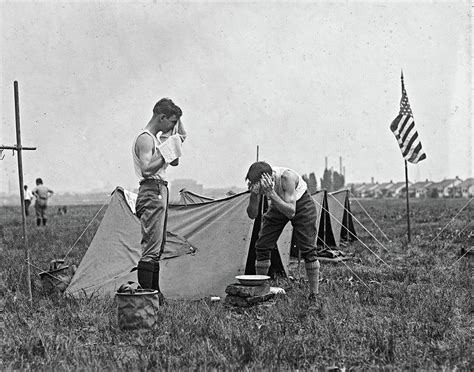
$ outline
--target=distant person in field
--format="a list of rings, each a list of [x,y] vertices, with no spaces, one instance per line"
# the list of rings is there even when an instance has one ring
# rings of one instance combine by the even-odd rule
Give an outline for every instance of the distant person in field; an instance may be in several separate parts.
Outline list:
[[[33,197],[31,190],[29,190],[27,185],[24,185],[24,199],[25,215],[28,216],[29,216],[29,208],[31,204]]]
[[[136,216],[140,218],[142,235],[141,241],[142,255],[138,264],[138,281],[141,287],[147,289],[154,289],[160,291],[160,301],[163,302],[159,284],[159,278],[160,260],[166,240],[166,224],[168,208],[169,196],[165,174],[169,165],[177,166],[181,152],[181,145],[186,137],[186,132],[181,121],[182,111],[171,99],[163,98],[154,105],[152,117],[146,126],[138,134],[133,142],[132,150],[133,156],[133,161],[136,173],[139,178],[139,190],[136,205]]]
[[[305,263],[305,267],[310,289],[309,300],[315,300],[319,292],[319,273],[320,265],[316,253],[316,221],[317,213],[315,204],[307,189],[307,184],[299,174],[292,169],[279,167],[272,167],[266,162],[260,161],[252,164],[249,169],[246,178],[250,192],[250,196],[247,211],[249,218],[254,219],[258,216],[261,195],[265,195],[269,201],[269,208],[263,216],[263,221],[256,244],[256,275],[267,275],[271,264],[271,251],[275,246],[280,235],[287,222],[291,221],[298,246]]]
[[[35,204],[35,208],[36,222],[37,226],[41,225],[45,226],[47,222],[47,217],[46,212],[47,208],[48,200],[54,193],[51,189],[44,185],[41,178],[36,178],[36,187],[32,191],[32,192],[36,199]]]
[[[63,207],[58,207],[57,214],[60,215],[65,215],[67,212],[67,206],[61,206]]]

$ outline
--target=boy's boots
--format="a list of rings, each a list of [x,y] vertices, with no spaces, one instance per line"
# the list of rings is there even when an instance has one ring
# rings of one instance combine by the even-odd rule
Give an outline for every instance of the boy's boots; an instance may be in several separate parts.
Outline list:
[[[137,269],[138,282],[143,289],[150,289],[157,290],[159,298],[160,305],[164,305],[164,298],[160,290],[159,283],[159,277],[160,265],[158,261],[139,261]]]

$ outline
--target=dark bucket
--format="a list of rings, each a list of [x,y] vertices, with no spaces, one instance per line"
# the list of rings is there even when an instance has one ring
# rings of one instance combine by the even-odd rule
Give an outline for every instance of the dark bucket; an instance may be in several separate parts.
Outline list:
[[[158,323],[159,295],[159,291],[148,289],[138,289],[133,293],[116,293],[115,297],[117,304],[118,325],[122,329],[151,329]]]

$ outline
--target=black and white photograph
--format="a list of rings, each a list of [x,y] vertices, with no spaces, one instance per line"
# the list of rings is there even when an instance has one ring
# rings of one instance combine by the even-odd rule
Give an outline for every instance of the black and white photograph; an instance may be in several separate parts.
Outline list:
[[[316,371],[395,370],[472,370],[472,273],[474,238],[474,131],[472,123],[472,28],[474,24],[472,1],[406,0],[220,1],[141,0],[0,1],[0,370],[263,370]]]

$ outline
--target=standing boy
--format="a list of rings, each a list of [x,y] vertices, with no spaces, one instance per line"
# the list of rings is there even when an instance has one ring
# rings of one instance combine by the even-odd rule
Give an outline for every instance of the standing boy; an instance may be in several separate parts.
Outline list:
[[[160,290],[159,281],[160,258],[166,241],[166,226],[168,203],[168,191],[165,173],[168,166],[177,164],[177,160],[181,154],[181,144],[187,136],[181,121],[182,111],[171,99],[163,98],[154,105],[152,117],[144,129],[140,131],[133,143],[132,149],[134,166],[137,175],[140,179],[140,185],[136,205],[136,215],[140,218],[142,235],[141,243],[142,253],[138,266],[138,282],[142,288]]]

